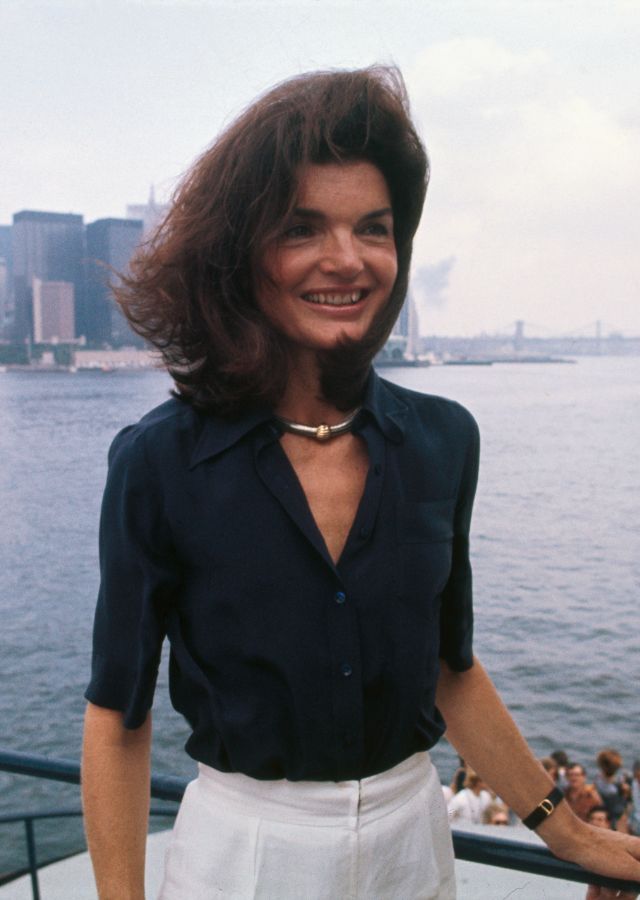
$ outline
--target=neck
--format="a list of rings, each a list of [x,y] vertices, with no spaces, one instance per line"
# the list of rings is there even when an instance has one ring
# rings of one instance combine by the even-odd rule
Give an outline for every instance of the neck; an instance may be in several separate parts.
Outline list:
[[[331,425],[341,422],[347,417],[350,411],[340,410],[322,397],[319,368],[315,354],[304,355],[300,354],[290,361],[288,382],[284,393],[275,410],[277,414],[298,423],[313,425],[324,423]]]

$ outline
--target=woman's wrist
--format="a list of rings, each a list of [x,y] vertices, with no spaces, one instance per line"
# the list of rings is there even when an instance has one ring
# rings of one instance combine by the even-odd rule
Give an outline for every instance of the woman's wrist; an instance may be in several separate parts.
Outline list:
[[[570,858],[574,855],[576,846],[583,842],[588,843],[590,839],[590,826],[577,817],[569,805],[565,802],[558,805],[552,815],[548,817],[536,828],[536,832],[555,855],[561,858]]]
[[[564,793],[557,787],[553,787],[547,794],[531,811],[531,812],[522,819],[522,823],[531,830],[535,830],[550,816],[554,813],[557,807],[564,799]]]

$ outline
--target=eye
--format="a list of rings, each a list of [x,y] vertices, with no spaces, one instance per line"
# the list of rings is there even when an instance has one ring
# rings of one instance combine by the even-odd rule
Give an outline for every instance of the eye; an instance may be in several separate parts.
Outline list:
[[[375,237],[388,237],[391,233],[390,227],[384,222],[380,221],[381,222],[370,222],[365,225],[362,230],[363,234]]]
[[[304,239],[312,235],[312,229],[308,224],[302,223],[295,223],[285,228],[282,236],[284,240],[289,240]]]

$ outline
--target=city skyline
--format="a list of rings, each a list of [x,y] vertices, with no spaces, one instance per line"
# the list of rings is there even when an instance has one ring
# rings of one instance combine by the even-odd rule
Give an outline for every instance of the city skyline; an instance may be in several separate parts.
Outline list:
[[[58,236],[56,251],[62,254],[62,262],[56,258],[46,264],[40,259],[33,263],[26,281],[23,276],[24,261],[4,274],[12,276],[0,285],[0,338],[3,310],[15,313],[4,336],[22,341],[29,331],[33,339],[38,341],[32,279],[39,281],[46,290],[56,295],[66,282],[60,280],[60,273],[70,265],[69,258],[75,255],[84,272],[75,276],[75,289],[71,294],[71,308],[75,309],[76,333],[70,339],[84,338],[94,344],[142,346],[141,339],[132,332],[112,297],[104,264],[113,272],[124,272],[139,241],[159,222],[163,208],[156,203],[152,187],[147,204],[127,204],[127,218],[108,217],[86,223],[82,214],[37,210],[21,210],[13,215],[13,226],[0,226],[0,274],[3,274],[3,262],[11,258],[11,230],[17,221],[19,226],[30,219],[36,222],[54,222],[57,230],[62,223],[82,229],[80,245],[77,236],[69,253]],[[600,318],[564,332],[553,331],[542,324],[535,324],[516,318],[493,330],[483,330],[468,336],[455,331],[448,334],[421,327],[420,315],[415,301],[416,291],[429,286],[438,293],[438,272],[429,276],[423,271],[412,278],[405,302],[391,335],[407,338],[406,349],[411,357],[418,351],[415,339],[430,336],[484,338],[525,336],[529,338],[554,339],[626,337],[639,338],[640,331],[626,331]],[[40,258],[46,249],[40,239]],[[13,294],[7,289],[10,281]],[[13,310],[9,300],[17,307]],[[17,322],[18,332],[13,331]]]
[[[35,305],[35,281],[38,281],[38,298],[43,288],[47,296],[58,297],[66,282],[62,280],[73,256],[84,272],[71,274],[70,279],[74,284],[70,299],[66,296],[64,302],[71,305],[71,320],[76,319],[75,334],[55,335],[55,341],[88,339],[92,345],[142,346],[142,340],[133,333],[113,299],[105,271],[125,272],[132,254],[143,235],[148,234],[159,221],[165,208],[157,204],[152,185],[147,204],[127,204],[125,218],[110,216],[86,223],[82,213],[64,213],[48,210],[20,210],[13,214],[13,225],[0,225],[0,276],[4,275],[4,283],[0,283],[0,338],[2,333],[3,312],[12,313],[4,333],[5,339],[24,340],[28,333],[37,343],[42,309]],[[472,338],[513,337],[524,336],[528,339],[597,339],[613,337],[639,338],[640,330],[625,330],[601,317],[563,331],[554,331],[543,324],[515,318],[492,330],[484,329],[473,334],[437,331],[427,325],[423,328],[415,299],[417,291],[432,290],[437,295],[441,275],[436,266],[432,273],[426,272],[424,268],[412,277],[407,297],[391,336],[408,338],[406,349],[411,357],[417,352],[415,340],[422,337]],[[11,231],[16,225],[24,227],[27,220],[55,222],[54,231],[65,225],[79,228],[82,234],[72,237],[72,248],[65,247],[58,234],[53,261],[42,262],[41,256],[51,254],[51,248],[31,238],[26,243],[41,246],[25,281],[24,262],[20,260],[7,270],[6,261],[11,262],[11,245],[20,247],[20,239],[12,239]],[[49,318],[69,318],[69,313],[51,308]]]
[[[83,213],[87,220],[124,216],[127,204],[143,202],[152,183],[159,201],[165,202],[189,165],[248,102],[272,83],[305,70],[396,62],[405,75],[414,116],[428,147],[433,171],[424,218],[415,243],[412,275],[422,333],[469,334],[499,330],[518,318],[562,334],[600,320],[627,334],[640,333],[640,261],[636,246],[640,223],[640,104],[638,100],[640,5],[636,0],[578,0],[570,5],[541,0],[453,0],[449,3],[414,0],[340,0],[113,0],[108,4],[86,0],[8,0],[0,6],[0,27],[7,46],[0,59],[4,89],[0,223],[8,223],[14,210],[39,208]]]

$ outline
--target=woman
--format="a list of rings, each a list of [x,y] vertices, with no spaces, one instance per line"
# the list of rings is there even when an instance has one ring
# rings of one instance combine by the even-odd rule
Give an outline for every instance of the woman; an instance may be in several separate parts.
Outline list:
[[[619,771],[623,763],[622,757],[616,749],[606,748],[599,752],[596,759],[599,771],[594,780],[594,786],[608,812],[611,828],[621,831],[627,830],[627,823],[625,812],[631,797],[631,788],[626,776]]]
[[[485,814],[492,801],[492,797],[481,777],[471,770],[467,775],[463,789],[450,799],[447,805],[449,820],[453,824],[459,825],[464,823],[475,824],[480,824],[484,821]]]
[[[186,750],[199,762],[199,777],[187,789],[167,858],[162,900],[212,897],[330,898],[448,898],[456,896],[445,803],[427,752],[445,730],[459,753],[558,854],[608,874],[640,878],[640,842],[604,834],[576,820],[524,743],[471,648],[471,581],[467,539],[478,466],[478,436],[474,420],[457,404],[388,385],[371,371],[371,360],[388,336],[406,293],[412,241],[421,214],[428,174],[427,157],[408,115],[402,78],[393,68],[305,75],[284,83],[257,100],[206,152],[187,177],[160,232],[139,257],[118,298],[134,327],[161,350],[179,395],[118,435],[112,446],[101,523],[101,574],[84,750],[84,798],[88,837],[101,898],[142,898],[152,696],[163,635],[171,640],[171,699],[193,728]]]

